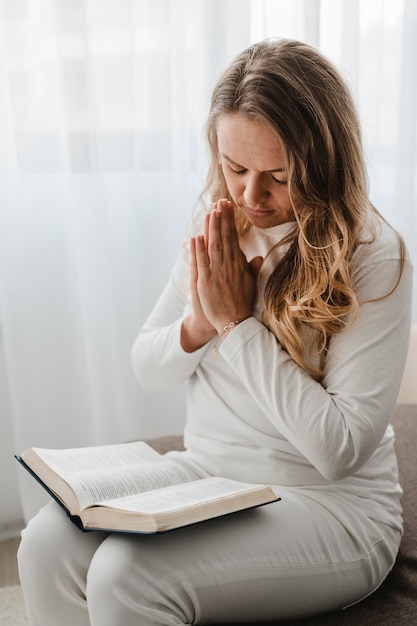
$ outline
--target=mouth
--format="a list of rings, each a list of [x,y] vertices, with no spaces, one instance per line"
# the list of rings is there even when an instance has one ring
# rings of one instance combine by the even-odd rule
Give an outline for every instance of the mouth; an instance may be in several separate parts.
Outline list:
[[[275,211],[268,209],[258,209],[247,207],[245,207],[245,211],[251,216],[256,217],[264,217],[272,215]]]

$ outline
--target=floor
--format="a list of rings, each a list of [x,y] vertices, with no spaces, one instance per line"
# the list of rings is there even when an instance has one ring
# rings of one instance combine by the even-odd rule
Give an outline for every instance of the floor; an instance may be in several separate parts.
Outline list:
[[[19,582],[16,555],[20,539],[21,538],[16,538],[1,542],[0,543],[0,587],[18,584]]]

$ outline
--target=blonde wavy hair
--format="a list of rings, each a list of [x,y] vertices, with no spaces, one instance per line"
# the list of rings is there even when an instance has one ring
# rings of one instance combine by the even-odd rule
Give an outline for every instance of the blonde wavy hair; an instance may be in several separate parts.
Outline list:
[[[267,40],[253,45],[236,57],[218,81],[213,91],[206,131],[211,157],[206,183],[199,200],[207,208],[220,198],[231,198],[221,168],[217,138],[217,120],[224,114],[237,112],[268,122],[280,137],[286,150],[289,195],[298,227],[290,237],[288,252],[268,279],[264,292],[263,321],[295,362],[317,380],[321,380],[324,358],[331,336],[339,332],[354,320],[359,306],[352,282],[351,260],[367,225],[368,243],[375,237],[372,218],[377,212],[369,200],[367,176],[363,153],[360,126],[354,103],[348,87],[335,67],[315,49],[303,43],[289,40]],[[238,232],[241,237],[250,227],[239,210],[235,209]],[[321,365],[316,369],[307,356],[319,353]],[[312,345],[305,346],[306,326],[313,332],[307,333]],[[402,253],[404,259],[403,243],[399,237]]]

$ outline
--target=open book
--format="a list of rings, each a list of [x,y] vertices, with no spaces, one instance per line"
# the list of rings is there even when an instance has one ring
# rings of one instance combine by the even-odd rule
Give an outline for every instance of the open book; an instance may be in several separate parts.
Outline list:
[[[100,530],[126,532],[154,533],[169,530],[245,509],[280,500],[269,486],[248,484],[214,476],[191,481],[180,466],[157,452],[147,444],[140,442],[57,450],[36,448],[29,448],[16,458],[64,509],[75,524],[83,530]]]

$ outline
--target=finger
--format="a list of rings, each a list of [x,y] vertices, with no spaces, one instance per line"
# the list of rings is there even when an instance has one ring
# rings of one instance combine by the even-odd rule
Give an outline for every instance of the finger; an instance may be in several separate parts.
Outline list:
[[[223,247],[221,233],[221,227],[220,223],[221,219],[221,211],[218,209],[213,209],[209,215],[208,234],[208,251],[210,262],[214,263],[221,264],[223,260]]]
[[[193,236],[190,240],[190,277],[191,289],[196,288],[198,277],[198,273],[196,257],[196,242]]]
[[[235,223],[233,207],[232,203],[230,201],[222,200],[220,206],[221,214],[220,227],[221,239],[225,255],[227,254],[231,259],[237,258],[239,251],[239,246],[238,235]]]
[[[210,260],[207,251],[205,243],[204,235],[198,235],[195,239],[195,252],[196,264],[197,278],[203,277],[201,278],[207,279],[210,275]]]
[[[209,233],[209,229],[210,213],[206,213],[205,217],[204,228],[204,237],[206,248],[208,245]]]
[[[250,268],[253,276],[256,279],[260,270],[264,260],[262,256],[255,256],[249,263]]]

